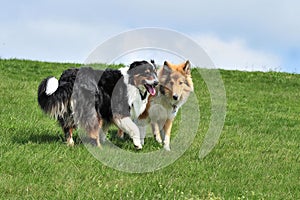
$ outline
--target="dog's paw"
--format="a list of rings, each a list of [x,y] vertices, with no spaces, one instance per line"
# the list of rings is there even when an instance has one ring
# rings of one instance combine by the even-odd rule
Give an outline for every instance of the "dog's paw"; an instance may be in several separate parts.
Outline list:
[[[120,128],[117,133],[117,137],[121,139],[124,139],[124,133]]]
[[[165,150],[167,151],[171,151],[170,146],[165,144],[164,147]]]
[[[142,145],[134,145],[136,150],[141,150],[142,149]]]
[[[100,144],[96,146],[98,149],[102,150],[102,145]]]
[[[68,138],[67,141],[67,146],[73,147],[74,146],[74,142],[73,138]]]
[[[100,134],[100,143],[104,144],[106,141],[106,135],[104,134]]]
[[[140,139],[139,137],[139,139],[135,138],[133,138],[133,142],[136,149],[138,150],[142,149],[142,145]]]
[[[156,135],[155,138],[156,141],[160,144],[162,144],[162,140],[160,136]]]
[[[156,140],[161,146],[162,144],[162,139],[160,138],[156,138]]]

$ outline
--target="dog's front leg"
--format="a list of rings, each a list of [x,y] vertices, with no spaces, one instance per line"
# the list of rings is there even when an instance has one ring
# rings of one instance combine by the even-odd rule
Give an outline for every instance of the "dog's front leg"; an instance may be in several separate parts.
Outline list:
[[[140,135],[140,140],[142,145],[144,145],[144,140],[146,136],[146,130],[147,120],[143,119],[137,119],[135,120],[134,121],[137,126],[138,126]]]
[[[146,126],[140,125],[137,127],[139,128],[140,136],[140,141],[142,145],[144,145],[144,141],[146,134]]]
[[[156,140],[159,144],[162,144],[161,134],[160,133],[160,129],[158,123],[154,122],[151,122],[151,124],[152,132]]]
[[[171,131],[173,120],[174,119],[167,119],[164,126],[165,137],[164,140],[164,148],[168,151],[170,151],[170,137]]]
[[[140,134],[139,129],[136,124],[132,121],[130,117],[122,117],[124,118],[118,117],[114,117],[114,122],[118,127],[119,128],[123,131],[129,134],[132,139],[134,144],[137,149],[142,149],[142,147],[140,139]]]

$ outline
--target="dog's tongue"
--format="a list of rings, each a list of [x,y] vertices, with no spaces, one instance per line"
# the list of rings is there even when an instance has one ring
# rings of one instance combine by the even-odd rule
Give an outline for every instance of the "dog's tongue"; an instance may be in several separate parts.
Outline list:
[[[146,87],[149,93],[153,96],[156,94],[156,91],[154,87],[150,85],[146,85]]]
[[[156,91],[154,87],[152,85],[149,89],[149,92],[153,97],[156,93]]]

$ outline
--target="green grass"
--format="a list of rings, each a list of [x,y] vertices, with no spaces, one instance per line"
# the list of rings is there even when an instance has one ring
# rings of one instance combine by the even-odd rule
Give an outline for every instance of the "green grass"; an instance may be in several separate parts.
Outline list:
[[[227,98],[227,114],[225,124],[219,142],[210,154],[201,161],[198,157],[198,153],[209,124],[210,116],[210,99],[208,90],[200,75],[194,69],[193,78],[201,112],[201,122],[196,136],[193,143],[183,156],[167,167],[150,173],[132,174],[118,171],[104,165],[93,157],[79,141],[78,135],[76,139],[77,145],[71,149],[64,144],[63,134],[56,122],[43,114],[37,103],[37,88],[41,80],[47,76],[52,75],[59,77],[63,69],[80,65],[67,63],[63,64],[11,59],[13,60],[0,60],[0,199],[300,199],[300,193],[300,82],[300,75],[271,72],[267,73],[255,72],[220,71],[225,85]],[[111,129],[109,137],[122,148],[134,151],[130,140],[121,141],[114,137],[115,129]],[[152,138],[147,138],[146,143],[142,152],[154,151],[160,148]],[[174,131],[179,127],[176,120]]]

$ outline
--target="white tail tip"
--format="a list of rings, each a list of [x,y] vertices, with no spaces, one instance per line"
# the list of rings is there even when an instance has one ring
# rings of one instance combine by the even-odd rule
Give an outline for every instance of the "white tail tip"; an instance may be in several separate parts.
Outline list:
[[[47,82],[46,89],[45,93],[48,95],[51,95],[57,90],[58,86],[58,80],[54,77],[50,77],[52,78],[49,78]]]

